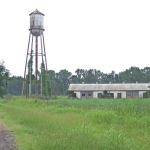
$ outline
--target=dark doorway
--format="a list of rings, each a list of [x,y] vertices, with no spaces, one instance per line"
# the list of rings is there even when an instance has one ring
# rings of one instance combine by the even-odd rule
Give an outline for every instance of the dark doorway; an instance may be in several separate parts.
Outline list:
[[[111,98],[110,99],[114,98],[114,93],[107,93],[107,98]]]
[[[76,93],[73,93],[72,96],[72,98],[76,98]]]
[[[117,93],[117,98],[121,98],[122,97],[121,93]]]
[[[98,93],[98,97],[99,99],[102,98],[103,98],[103,97],[102,93]]]

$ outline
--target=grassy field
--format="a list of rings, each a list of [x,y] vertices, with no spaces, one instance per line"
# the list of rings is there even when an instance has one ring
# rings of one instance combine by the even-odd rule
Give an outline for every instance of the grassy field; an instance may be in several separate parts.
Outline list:
[[[8,129],[12,130],[16,137],[16,141],[18,145],[21,150],[146,150],[150,149],[150,141],[149,143],[150,135],[150,99],[106,99],[76,100],[61,99],[55,100],[42,101],[35,99],[33,100],[19,99],[14,98],[9,100],[0,100],[0,122],[6,124]]]

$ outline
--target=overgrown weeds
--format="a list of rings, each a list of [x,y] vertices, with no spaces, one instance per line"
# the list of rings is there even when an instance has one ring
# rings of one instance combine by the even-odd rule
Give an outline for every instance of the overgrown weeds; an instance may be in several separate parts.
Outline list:
[[[69,150],[71,149],[76,150],[89,150],[93,149],[96,150],[100,149],[107,150],[129,150],[133,149],[138,150],[145,150],[150,149],[149,139],[150,137],[150,99],[137,99],[131,100],[127,99],[113,100],[99,100],[95,99],[89,100],[70,100],[66,99],[62,100],[58,98],[58,100],[48,100],[48,103],[42,100],[36,99],[23,99],[8,100],[0,100],[1,113],[4,117],[0,119],[3,122],[12,130],[15,135],[20,149],[27,150],[37,150],[35,149],[45,150],[49,149],[53,150],[60,150],[64,149]]]

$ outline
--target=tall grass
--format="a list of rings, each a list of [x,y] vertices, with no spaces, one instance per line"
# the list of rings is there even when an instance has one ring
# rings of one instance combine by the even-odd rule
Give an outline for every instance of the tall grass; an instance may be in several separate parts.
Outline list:
[[[12,100],[0,100],[0,121],[7,124],[8,128],[12,130],[16,137],[16,141],[20,149],[25,150],[50,150],[71,150],[69,149],[78,150],[122,150],[145,150],[150,149],[150,145],[149,141],[150,137],[150,99],[137,99],[131,100],[127,99],[107,100],[100,100],[96,99],[88,100],[49,100],[48,103],[46,102],[35,99],[33,100],[14,99]]]

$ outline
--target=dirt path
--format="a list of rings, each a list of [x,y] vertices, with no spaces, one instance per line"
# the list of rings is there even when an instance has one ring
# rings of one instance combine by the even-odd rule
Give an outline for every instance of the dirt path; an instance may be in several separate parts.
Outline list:
[[[0,150],[19,150],[17,149],[16,148],[14,143],[14,139],[15,139],[11,132],[5,129],[4,124],[3,126],[0,122]]]

